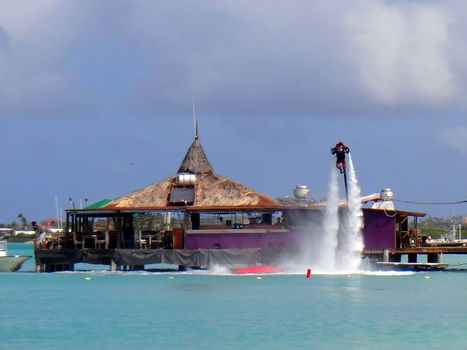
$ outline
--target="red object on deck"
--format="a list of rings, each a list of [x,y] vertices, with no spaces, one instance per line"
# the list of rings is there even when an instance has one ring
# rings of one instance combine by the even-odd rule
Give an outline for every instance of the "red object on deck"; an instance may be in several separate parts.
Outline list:
[[[172,232],[173,246],[174,249],[183,249],[184,247],[183,236],[184,238],[184,229],[182,228],[173,228]]]
[[[307,269],[306,279],[307,278],[311,278],[311,269]]]
[[[272,266],[262,265],[260,266],[251,266],[240,268],[233,269],[232,272],[235,274],[250,274],[269,273],[276,273],[284,271],[282,270]]]

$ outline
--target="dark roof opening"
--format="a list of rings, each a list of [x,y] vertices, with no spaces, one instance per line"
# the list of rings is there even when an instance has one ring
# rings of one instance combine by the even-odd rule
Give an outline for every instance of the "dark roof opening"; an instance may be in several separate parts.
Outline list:
[[[176,187],[171,189],[170,196],[169,200],[170,204],[194,204],[195,190],[194,188],[182,188]]]

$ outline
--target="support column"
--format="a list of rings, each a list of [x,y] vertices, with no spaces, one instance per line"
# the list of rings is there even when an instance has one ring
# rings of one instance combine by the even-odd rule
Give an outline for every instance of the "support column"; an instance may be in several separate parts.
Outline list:
[[[117,266],[113,258],[112,257],[110,263],[109,267],[109,271],[114,272],[117,270]]]
[[[430,263],[441,263],[442,258],[442,254],[440,253],[428,253],[427,256],[427,262]]]
[[[389,261],[392,262],[401,262],[401,254],[393,254],[389,255]]]
[[[383,252],[383,262],[389,262],[389,250],[385,249]]]
[[[415,253],[411,254],[408,254],[408,262],[411,263],[417,263],[417,254]]]

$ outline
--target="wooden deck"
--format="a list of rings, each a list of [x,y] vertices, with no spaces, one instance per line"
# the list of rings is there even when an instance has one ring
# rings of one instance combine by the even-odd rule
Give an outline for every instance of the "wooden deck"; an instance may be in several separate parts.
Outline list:
[[[443,270],[448,268],[449,264],[439,263],[414,263],[392,262],[377,262],[375,266],[379,269],[397,270],[402,271],[430,271]]]
[[[467,246],[424,246],[422,247],[406,248],[402,248],[388,249],[389,254],[467,254]],[[365,249],[363,252],[364,255],[372,255],[381,254],[385,251],[383,249],[377,250],[371,250]]]

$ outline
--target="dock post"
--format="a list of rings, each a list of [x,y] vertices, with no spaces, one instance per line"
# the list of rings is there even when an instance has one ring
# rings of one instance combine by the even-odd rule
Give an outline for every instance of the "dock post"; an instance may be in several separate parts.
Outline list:
[[[393,254],[389,256],[389,261],[392,262],[401,262],[401,254]]]
[[[413,254],[408,254],[408,263],[417,263],[417,254],[415,253],[411,253]]]
[[[389,250],[387,249],[386,248],[383,252],[383,262],[389,262]]]
[[[41,262],[35,251],[35,272],[40,273],[40,272],[44,272],[44,266]]]
[[[110,262],[109,271],[114,272],[116,271],[117,267],[117,266],[113,258],[111,258]]]
[[[35,268],[35,272],[39,273],[44,271],[43,265],[37,262],[36,263]]]
[[[428,253],[427,256],[427,262],[430,263],[441,263],[442,258],[442,254],[440,253]]]

